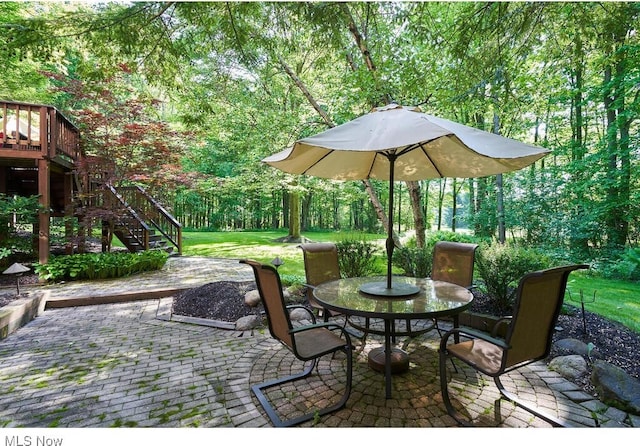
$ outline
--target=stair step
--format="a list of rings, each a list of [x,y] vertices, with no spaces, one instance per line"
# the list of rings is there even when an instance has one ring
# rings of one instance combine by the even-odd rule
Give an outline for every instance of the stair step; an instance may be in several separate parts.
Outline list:
[[[130,251],[135,252],[144,250],[144,245],[140,241],[147,237],[148,243],[148,249],[162,249],[168,252],[173,252],[176,241],[172,240],[171,236],[167,237],[160,231],[154,229],[150,229],[156,227],[153,220],[149,220],[146,216],[147,212],[143,209],[130,208],[127,204],[127,208],[122,207],[123,215],[119,217],[118,221],[114,230],[114,234]],[[121,196],[127,200],[130,195],[125,193]],[[143,191],[142,196],[149,200],[148,195]],[[144,224],[139,218],[146,219]],[[152,206],[156,206],[155,202],[151,201]],[[152,211],[150,215],[156,215]],[[141,196],[138,192],[136,197]],[[132,209],[135,214],[131,213]]]

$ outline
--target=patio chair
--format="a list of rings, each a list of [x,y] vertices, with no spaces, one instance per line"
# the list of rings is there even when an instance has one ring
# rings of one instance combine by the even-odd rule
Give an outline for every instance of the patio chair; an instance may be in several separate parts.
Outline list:
[[[473,283],[473,275],[475,258],[475,254],[478,244],[444,241],[439,241],[434,244],[432,269],[430,277],[433,280],[449,282],[466,288],[471,290]],[[406,321],[406,330],[403,334],[408,335],[410,339],[435,328],[441,336],[443,332],[438,324],[438,319],[433,319],[422,323],[420,329],[413,329],[409,320]],[[452,317],[447,317],[439,320],[453,321],[454,327],[457,327],[457,316]]]
[[[309,303],[317,312],[319,317],[323,317],[324,322],[328,321],[333,317],[343,316],[340,312],[326,310],[318,303],[313,294],[313,291],[316,286],[328,281],[337,280],[341,278],[341,273],[339,264],[337,246],[333,243],[326,243],[307,243],[299,245],[303,252],[306,281],[307,295],[307,299]],[[363,323],[359,322],[350,321],[348,317],[344,315],[344,326],[346,329],[348,322],[357,332],[348,327],[347,330],[353,338],[355,337],[362,341],[362,346],[365,343],[368,332],[370,322],[367,317]]]
[[[446,370],[446,360],[457,358],[483,374],[492,377],[501,394],[495,405],[496,420],[500,420],[500,400],[506,399],[555,426],[564,426],[563,421],[539,411],[533,406],[521,400],[505,389],[500,379],[503,374],[547,357],[550,351],[553,333],[563,301],[569,274],[573,271],[588,268],[588,265],[570,265],[529,273],[522,277],[517,288],[515,305],[512,315],[501,320],[495,327],[491,335],[468,328],[455,328],[446,332],[441,339],[439,353],[440,384],[444,403],[449,414],[461,425],[471,425],[463,419],[453,406],[448,393]],[[503,339],[496,336],[499,325],[508,322],[506,335]],[[451,335],[459,335],[466,340],[447,345],[448,340]]]
[[[431,279],[434,280],[450,282],[466,288],[470,290],[473,286],[473,280],[475,257],[478,244],[444,241],[437,241],[434,246]],[[433,324],[441,336],[442,332],[438,325],[438,320],[436,319]],[[454,326],[458,325],[454,318]]]
[[[473,282],[473,278],[475,257],[475,253],[478,246],[477,244],[455,242],[443,241],[437,241],[434,247],[431,279],[453,283],[471,289]]]
[[[249,265],[253,269],[257,286],[267,319],[270,333],[273,338],[279,341],[291,351],[297,359],[309,364],[301,373],[276,379],[253,385],[251,389],[267,414],[276,427],[292,426],[338,410],[344,407],[350,395],[352,384],[352,344],[349,335],[343,328],[336,324],[327,322],[317,324],[313,313],[305,307],[300,305],[286,306],[279,275],[274,266],[249,260],[241,260],[240,262]],[[338,402],[330,406],[315,409],[296,418],[283,420],[278,414],[263,390],[306,378],[311,375],[319,357],[341,351],[346,355],[346,381],[344,393]],[[302,325],[294,328],[289,316],[289,310],[296,307],[306,309],[310,313],[313,323],[308,325]],[[340,336],[334,330],[340,332]]]
[[[339,313],[325,310],[317,301],[313,294],[314,288],[319,284],[341,278],[337,248],[335,244],[331,243],[306,243],[299,245],[303,253],[303,256],[306,280],[307,299],[309,303],[317,312],[319,317],[323,317],[324,321],[328,321],[330,317],[339,316]]]

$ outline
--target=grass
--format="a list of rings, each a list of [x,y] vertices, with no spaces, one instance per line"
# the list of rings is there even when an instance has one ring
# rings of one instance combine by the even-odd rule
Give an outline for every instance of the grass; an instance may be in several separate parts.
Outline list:
[[[238,259],[251,259],[267,263],[278,257],[285,262],[279,269],[280,275],[293,275],[304,276],[304,266],[301,252],[297,243],[284,243],[277,240],[287,236],[287,231],[228,232],[183,232],[183,255]],[[347,239],[365,239],[378,242],[382,248],[387,235],[379,234],[345,233],[336,232],[314,232],[301,235],[315,242],[337,242]]]
[[[223,232],[196,232],[184,231],[183,236],[183,255],[238,259],[249,258],[263,262],[270,262],[277,256],[285,262],[279,269],[281,275],[305,276],[302,254],[297,244],[277,242],[277,240],[287,235],[287,231]],[[620,323],[637,333],[640,333],[640,284],[599,278],[584,272],[575,272],[570,277],[568,287],[570,293],[564,301],[581,309],[580,290],[584,297],[586,310],[600,315]],[[384,242],[386,234],[368,234],[343,232],[312,232],[301,234],[314,242],[337,242],[350,239],[365,239],[377,242],[381,248],[381,254],[378,260],[383,274],[385,265]]]
[[[604,316],[620,323],[637,333],[640,333],[640,284],[596,277],[583,273],[572,273],[569,279],[568,288],[570,292],[564,301],[581,309],[581,291],[585,310]]]

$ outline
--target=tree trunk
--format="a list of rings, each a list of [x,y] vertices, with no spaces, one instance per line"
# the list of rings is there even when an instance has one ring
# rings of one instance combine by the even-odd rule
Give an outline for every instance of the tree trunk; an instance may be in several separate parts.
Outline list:
[[[289,227],[288,240],[290,242],[301,242],[300,221],[301,216],[300,213],[300,197],[299,192],[295,191],[290,193],[290,207],[289,211],[290,217],[289,216],[290,223]]]
[[[425,246],[425,234],[426,230],[425,223],[425,219],[422,210],[420,183],[416,181],[406,182],[408,188],[415,226],[416,242],[417,247],[422,248]]]
[[[608,248],[613,249],[622,249],[627,241],[629,229],[631,166],[631,147],[629,143],[630,127],[637,114],[630,111],[637,109],[638,97],[640,93],[636,93],[632,106],[627,108],[627,88],[637,89],[636,82],[629,82],[631,75],[627,70],[627,61],[632,59],[629,55],[628,33],[632,30],[638,15],[638,6],[632,3],[623,3],[617,8],[613,8],[609,23],[605,24],[604,41],[608,64],[605,66],[603,82],[603,100],[606,111],[607,130],[606,135],[607,164],[606,173],[607,217],[605,221]]]
[[[312,106],[321,117],[327,126],[331,127],[335,126],[327,114],[321,106],[317,102],[306,86],[299,78],[282,57],[278,56],[279,63],[280,63],[287,75],[291,78],[294,83],[307,99]]]
[[[579,162],[583,160],[585,153],[584,141],[583,96],[584,82],[583,78],[584,66],[584,56],[581,35],[577,32],[574,41],[574,60],[572,108],[571,112],[572,138],[572,161]],[[589,237],[579,228],[587,218],[584,206],[583,197],[579,196],[574,196],[572,201],[575,203],[575,207],[572,211],[572,226],[574,230],[570,231],[570,248],[581,257],[588,253],[589,245]],[[584,181],[584,172],[581,168],[577,169],[572,181],[576,187],[569,188],[569,190],[580,190]]]
[[[329,117],[320,106],[309,91],[306,86],[296,75],[281,57],[279,58],[280,63],[284,70],[307,99],[312,106],[321,117],[326,125],[331,128],[335,126]],[[388,229],[388,220],[385,212],[381,205],[376,193],[371,186],[369,180],[364,180],[365,189],[368,193],[377,215],[386,230]],[[394,233],[394,241],[400,246],[399,238]]]
[[[504,199],[503,178],[501,173],[496,176],[497,209],[498,227],[498,239],[500,243],[504,244],[506,240],[505,215],[504,214]],[[499,116],[494,111],[494,120],[493,133],[500,135],[500,123]]]
[[[301,203],[302,207],[301,218],[301,231],[307,231],[310,226],[310,212],[312,200],[312,193],[310,192],[305,195],[305,196]]]
[[[451,228],[452,232],[456,231],[457,208],[457,192],[458,194],[457,179],[453,177],[452,192],[452,213]]]
[[[385,233],[388,232],[390,223],[386,213],[375,192],[369,180],[363,180],[364,187],[370,199],[375,211],[385,230]],[[395,231],[393,231],[393,240],[396,247],[400,247],[401,245],[399,238]]]
[[[440,181],[440,186],[438,200],[438,211],[437,226],[437,230],[440,231],[442,226],[442,219],[444,199],[446,187],[447,179],[443,177]]]

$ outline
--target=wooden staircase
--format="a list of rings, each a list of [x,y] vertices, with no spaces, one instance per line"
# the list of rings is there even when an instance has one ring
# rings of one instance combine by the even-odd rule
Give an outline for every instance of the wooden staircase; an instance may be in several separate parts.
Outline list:
[[[180,223],[158,203],[142,188],[138,186],[122,187],[116,188],[112,186],[106,186],[104,199],[110,202],[112,207],[118,210],[117,215],[113,222],[103,221],[103,236],[108,234],[109,225],[113,224],[112,232],[127,248],[131,253],[153,249],[162,249],[172,253],[182,254],[182,231]]]

